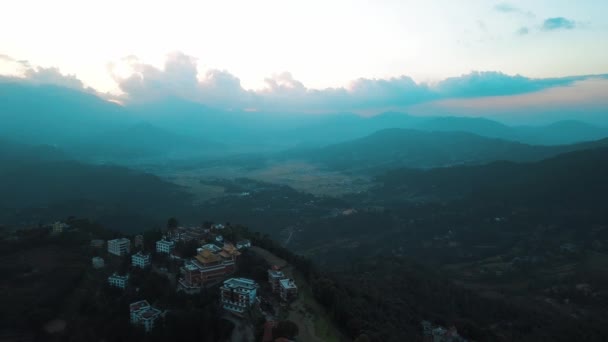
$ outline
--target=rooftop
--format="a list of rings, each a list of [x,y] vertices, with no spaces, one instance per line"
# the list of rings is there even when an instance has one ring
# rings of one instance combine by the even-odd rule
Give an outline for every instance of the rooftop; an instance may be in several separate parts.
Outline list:
[[[145,300],[143,300],[133,303],[130,304],[130,311],[137,311],[141,309],[146,307],[150,307],[149,303]]]
[[[127,238],[116,238],[118,239],[108,240],[108,243],[113,243],[115,242],[119,243],[124,242],[129,242],[130,244],[130,240]]]
[[[225,281],[224,282],[224,287],[231,288],[240,288],[252,290],[257,288],[257,284],[255,281],[245,278],[231,278]]]
[[[280,285],[282,288],[289,289],[297,289],[297,285],[295,283],[292,279],[283,279],[281,280],[280,281]]]
[[[122,276],[117,273],[113,273],[109,278],[120,279],[124,280],[128,280],[129,276],[128,274],[123,276]]]
[[[206,244],[201,247],[202,250],[210,250],[212,252],[217,252],[221,250],[222,249],[214,244]]]
[[[271,277],[276,278],[283,278],[284,276],[283,272],[276,270],[269,270],[268,272]]]

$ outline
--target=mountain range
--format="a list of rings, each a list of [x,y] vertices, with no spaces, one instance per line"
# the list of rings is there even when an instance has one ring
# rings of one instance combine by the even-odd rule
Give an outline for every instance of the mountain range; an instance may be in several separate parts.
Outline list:
[[[18,142],[56,146],[68,153],[82,158],[89,157],[95,160],[122,160],[126,158],[181,157],[196,155],[269,151],[277,151],[298,146],[319,147],[361,138],[383,129],[400,128],[430,132],[441,131],[458,131],[530,144],[553,145],[595,140],[608,136],[608,128],[577,121],[563,121],[544,126],[509,126],[484,118],[446,117],[420,117],[394,112],[388,112],[369,117],[348,113],[311,114],[297,113],[250,112],[241,110],[221,110],[175,98],[144,104],[119,104],[107,101],[93,94],[56,86],[5,82],[0,82],[0,136]]]

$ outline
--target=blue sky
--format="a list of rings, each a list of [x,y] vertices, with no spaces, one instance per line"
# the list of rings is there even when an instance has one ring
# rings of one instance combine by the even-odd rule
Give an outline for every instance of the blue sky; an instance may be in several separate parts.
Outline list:
[[[572,76],[607,74],[608,70],[608,1],[531,0],[527,1],[449,0],[309,1],[117,1],[43,1],[24,0],[0,4],[0,73],[42,81],[89,87],[121,101],[155,99],[168,93],[215,105],[259,109],[264,106],[287,107],[313,111],[336,110],[367,110],[371,107],[400,107],[452,98],[467,98],[498,96],[520,96],[524,93],[542,92],[555,87],[590,87],[585,78],[563,79]],[[594,79],[593,86],[603,88],[605,84]]]

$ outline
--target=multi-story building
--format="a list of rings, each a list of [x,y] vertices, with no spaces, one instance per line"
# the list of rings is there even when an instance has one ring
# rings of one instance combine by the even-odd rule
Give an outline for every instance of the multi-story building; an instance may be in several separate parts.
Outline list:
[[[251,243],[250,240],[240,240],[242,241],[238,241],[236,245],[237,249],[241,250],[242,249],[249,248],[251,247]]]
[[[124,289],[127,287],[128,284],[129,274],[122,276],[116,273],[115,273],[108,277],[108,283],[112,286]]]
[[[160,310],[153,307],[145,300],[143,300],[130,304],[130,318],[131,324],[138,325],[142,326],[146,332],[150,332],[153,328],[157,320],[161,317],[162,313]]]
[[[145,254],[140,251],[140,252],[136,253],[131,256],[132,266],[137,267],[144,268],[150,265],[151,259],[150,254]]]
[[[198,253],[193,259],[185,261],[184,265],[181,270],[184,277],[179,280],[179,289],[188,292],[198,292],[201,288],[221,282],[223,279],[236,271],[236,260],[240,253],[232,244],[226,244],[221,248],[213,244],[208,244],[198,249]]]
[[[57,234],[63,233],[68,227],[69,229],[69,225],[65,223],[57,221],[58,222],[53,223],[52,226],[52,233]]]
[[[277,269],[273,267],[273,269],[268,270],[268,280],[270,284],[273,293],[279,293],[280,291],[280,282],[281,280],[286,278],[283,272],[282,272]]]
[[[98,269],[103,268],[105,265],[104,259],[100,257],[93,257],[92,260],[92,264],[93,268]]]
[[[257,290],[258,286],[256,282],[252,280],[244,278],[231,278],[226,280],[220,288],[222,308],[227,311],[239,316],[243,316],[246,310],[254,304],[256,300]]]
[[[108,252],[115,255],[120,256],[126,255],[130,253],[130,240],[126,238],[118,238],[120,239],[108,240],[108,244],[107,248]]]
[[[142,249],[144,245],[144,239],[143,235],[136,235],[134,238],[134,247]]]
[[[174,250],[175,246],[175,242],[164,238],[156,242],[156,249],[157,253],[163,253],[168,254],[172,252]]]
[[[283,301],[290,302],[296,298],[298,293],[298,289],[293,279],[284,278],[286,279],[281,279],[279,282],[279,291],[280,297]]]

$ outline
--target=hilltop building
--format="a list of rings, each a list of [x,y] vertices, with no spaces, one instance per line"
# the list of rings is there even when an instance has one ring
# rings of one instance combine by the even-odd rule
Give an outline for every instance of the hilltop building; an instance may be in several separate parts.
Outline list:
[[[251,247],[251,243],[250,240],[240,240],[242,241],[238,241],[236,245],[236,248],[240,250],[242,249],[249,248]]]
[[[69,225],[65,223],[57,221],[58,222],[53,223],[51,227],[53,235],[54,234],[60,234],[64,232],[65,230],[69,228]]]
[[[110,253],[119,256],[121,256],[126,255],[130,253],[130,240],[126,238],[118,238],[120,239],[109,240],[107,249],[109,254]]]
[[[108,283],[112,286],[122,289],[126,288],[128,284],[129,275],[128,274],[123,276],[119,275],[115,273],[108,277]]]
[[[165,238],[162,239],[156,242],[156,249],[157,253],[162,253],[169,254],[174,250],[175,246],[175,242],[170,240],[168,240]]]
[[[92,265],[94,269],[99,269],[104,267],[105,265],[104,259],[100,257],[93,257],[92,260]]]
[[[280,297],[283,301],[288,302],[290,302],[296,298],[297,298],[298,293],[298,289],[293,279],[284,278],[286,279],[281,279],[279,282],[279,291]]]
[[[162,316],[162,312],[158,309],[151,306],[146,300],[143,300],[130,304],[130,318],[131,324],[138,325],[142,326],[146,332],[150,332],[153,328],[157,320]]]
[[[285,275],[275,267],[273,267],[273,269],[268,270],[268,280],[270,284],[273,293],[279,293],[280,289],[280,280],[285,279]]]
[[[151,257],[150,254],[145,254],[141,251],[131,256],[132,266],[142,268],[142,269],[150,265],[151,261]]]
[[[246,310],[254,304],[256,300],[257,290],[258,286],[256,282],[252,280],[244,278],[231,278],[226,280],[220,288],[221,298],[221,304],[223,309],[238,316],[243,316]]]
[[[192,260],[186,260],[180,272],[185,276],[179,280],[179,289],[189,293],[199,292],[201,288],[218,283],[226,277],[232,274],[236,271],[236,261],[240,253],[232,244],[226,244],[221,248],[213,244],[207,244],[198,249],[198,253]]]

